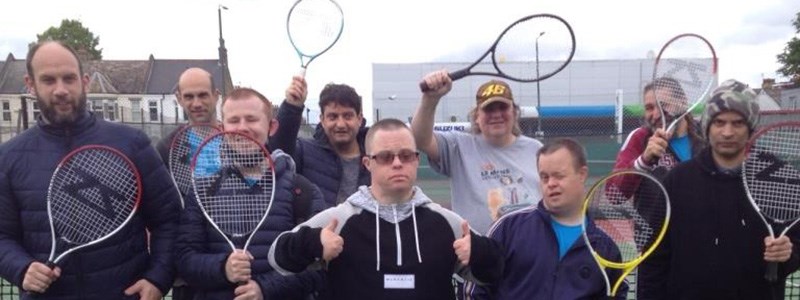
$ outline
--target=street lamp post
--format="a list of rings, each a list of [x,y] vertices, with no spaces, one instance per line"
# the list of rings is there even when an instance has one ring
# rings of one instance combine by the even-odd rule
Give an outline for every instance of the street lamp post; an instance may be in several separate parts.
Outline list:
[[[535,40],[535,56],[536,70],[536,74],[537,82],[536,80],[537,100],[537,130],[535,134],[540,137],[543,136],[542,125],[541,103],[540,100],[540,84],[538,79],[539,77],[539,57],[538,42],[539,38],[545,34],[544,31],[539,34]]]
[[[225,43],[223,38],[222,29],[221,10],[228,10],[227,6],[218,5],[218,14],[219,36],[219,62],[222,69],[222,94],[224,98],[226,94],[227,76],[228,78],[227,70],[228,66],[227,57],[227,50],[225,47]]]

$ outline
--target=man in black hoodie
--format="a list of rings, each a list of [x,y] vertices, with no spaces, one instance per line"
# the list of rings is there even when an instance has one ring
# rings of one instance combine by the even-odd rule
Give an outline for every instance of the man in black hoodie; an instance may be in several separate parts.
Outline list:
[[[468,223],[454,213],[432,202],[415,184],[419,159],[412,133],[403,122],[395,119],[384,119],[372,126],[366,136],[366,150],[368,154],[361,161],[371,173],[371,186],[362,186],[343,203],[324,211],[291,231],[282,233],[273,244],[269,253],[270,265],[283,274],[297,273],[311,267],[326,267],[328,284],[325,293],[330,299],[451,299],[455,297],[451,279],[454,272],[483,283],[493,283],[501,276],[504,263],[498,243],[469,229]]]
[[[759,110],[755,92],[744,84],[732,79],[720,84],[706,105],[702,120],[702,127],[709,145],[693,159],[679,165],[670,172],[664,180],[673,210],[667,234],[659,247],[639,268],[638,299],[783,299],[785,278],[800,266],[798,230],[791,230],[781,238],[773,238],[749,202],[741,179],[741,166],[746,157],[745,147],[758,122]],[[771,262],[778,263],[779,279],[771,284],[765,278],[766,265]]]

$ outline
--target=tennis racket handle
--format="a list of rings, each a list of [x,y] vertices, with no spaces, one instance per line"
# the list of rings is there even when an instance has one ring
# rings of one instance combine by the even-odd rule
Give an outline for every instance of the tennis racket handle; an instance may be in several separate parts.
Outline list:
[[[52,269],[54,269],[56,267],[56,263],[52,261],[50,261],[48,260],[45,265],[49,268]]]
[[[769,262],[768,264],[767,262],[767,267],[766,271],[765,278],[768,282],[772,283],[777,281],[777,272],[778,264],[775,262]]]
[[[307,71],[306,67],[301,67],[301,68],[298,73],[299,76],[303,78],[305,78],[306,74],[306,69]]]
[[[453,81],[458,80],[468,75],[470,70],[466,69],[462,70],[457,71],[450,73],[448,73],[448,77]],[[423,92],[427,92],[432,90],[431,89],[424,80],[419,83],[420,90]]]

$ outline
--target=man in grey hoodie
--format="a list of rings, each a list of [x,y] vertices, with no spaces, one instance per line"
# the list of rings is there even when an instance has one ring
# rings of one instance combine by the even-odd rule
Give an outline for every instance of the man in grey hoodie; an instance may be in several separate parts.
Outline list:
[[[432,202],[415,184],[419,159],[412,133],[403,122],[395,119],[384,119],[373,125],[367,134],[365,143],[367,154],[361,161],[371,174],[371,186],[362,186],[342,204],[324,211],[291,231],[282,233],[274,242],[269,254],[270,265],[283,274],[292,274],[311,268],[326,267],[328,285],[322,293],[331,299],[451,299],[455,297],[451,279],[454,272],[482,283],[494,283],[502,274],[504,261],[498,243],[471,231],[466,221],[454,213]]]

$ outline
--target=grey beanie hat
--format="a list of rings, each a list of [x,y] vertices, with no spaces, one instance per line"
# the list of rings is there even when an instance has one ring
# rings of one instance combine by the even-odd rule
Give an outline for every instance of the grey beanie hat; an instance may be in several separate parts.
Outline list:
[[[701,123],[704,135],[708,139],[708,131],[711,121],[717,114],[727,111],[734,111],[739,113],[746,119],[749,128],[752,132],[758,124],[759,116],[759,106],[757,100],[757,94],[745,84],[736,80],[730,79],[722,83],[714,91],[704,110]]]

